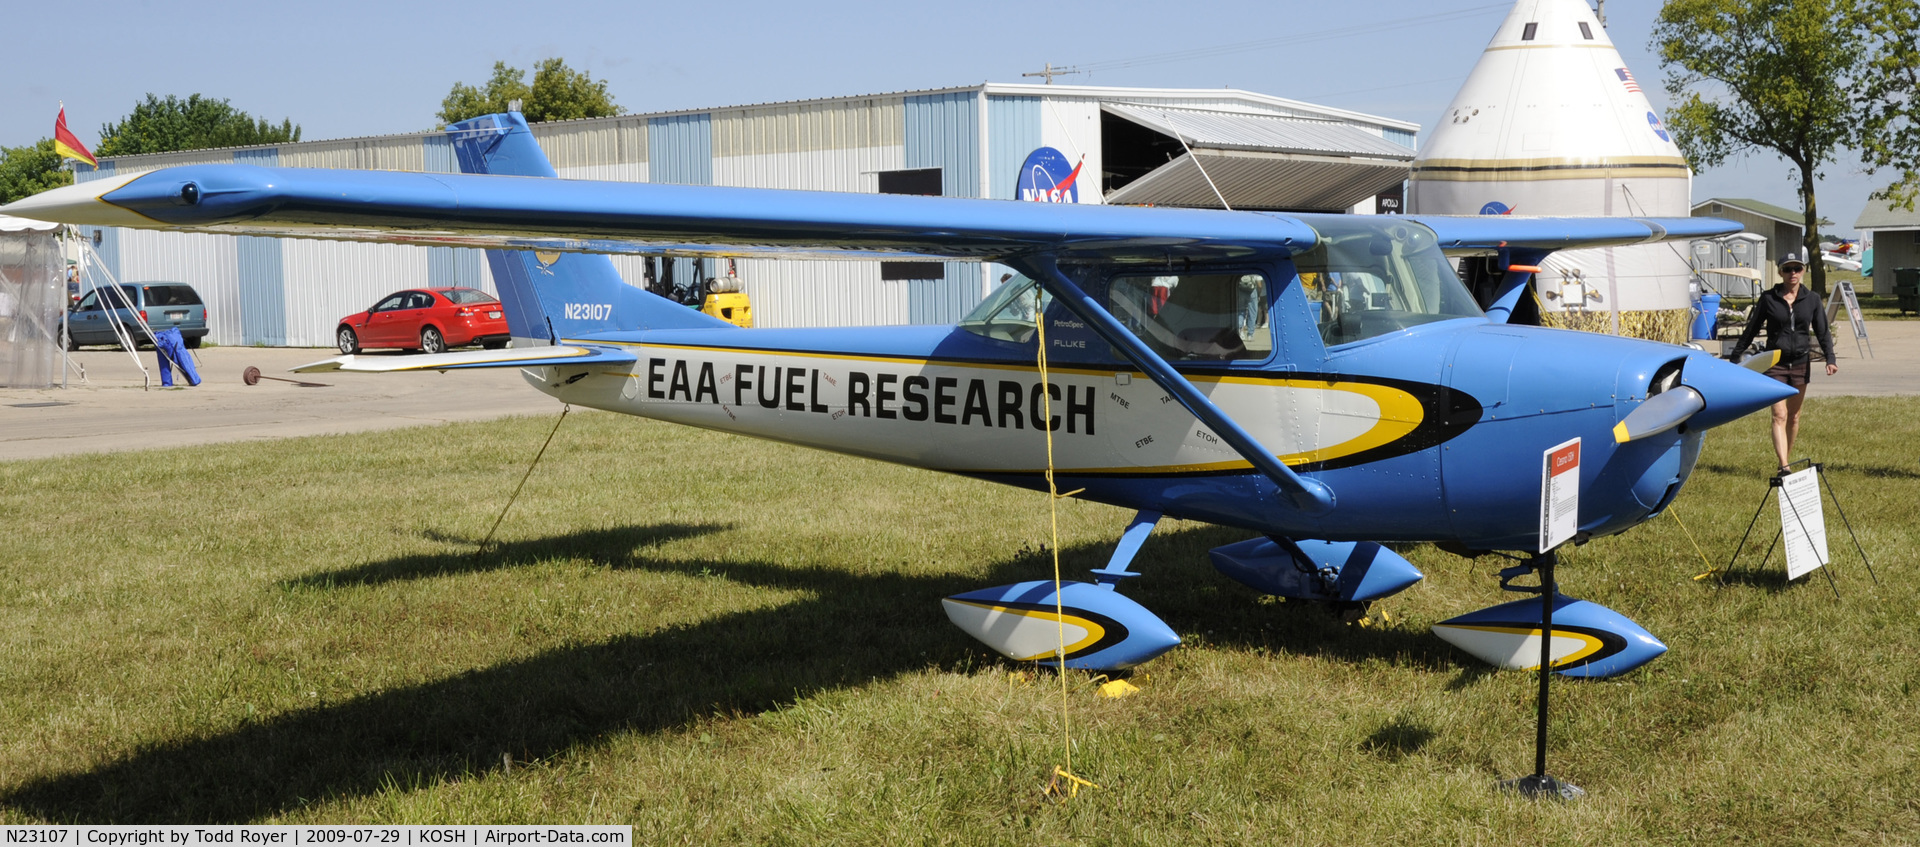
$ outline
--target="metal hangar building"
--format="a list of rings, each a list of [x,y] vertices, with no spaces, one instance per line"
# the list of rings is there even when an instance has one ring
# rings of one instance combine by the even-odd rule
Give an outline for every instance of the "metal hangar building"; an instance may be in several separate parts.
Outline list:
[[[1415,150],[1416,124],[1232,89],[1154,89],[990,83],[962,88],[869,95],[533,124],[532,130],[563,178],[853,192],[909,193],[1018,201],[1019,177],[1030,155],[1047,147],[1080,170],[1065,201],[1207,207],[1267,210],[1350,212],[1396,211]],[[459,285],[495,291],[480,250],[156,232],[114,228],[83,228],[108,272],[119,281],[181,280],[197,287],[211,309],[210,342],[226,345],[330,346],[337,320],[396,289]],[[979,263],[739,260],[735,263],[679,259],[673,272],[679,281],[737,273],[751,298],[759,327],[953,323],[991,291],[1007,269]],[[78,181],[181,164],[233,162],[268,166],[455,172],[458,168],[444,133],[432,132],[103,159],[99,168],[79,167]],[[648,258],[613,257],[629,284],[643,284]]]

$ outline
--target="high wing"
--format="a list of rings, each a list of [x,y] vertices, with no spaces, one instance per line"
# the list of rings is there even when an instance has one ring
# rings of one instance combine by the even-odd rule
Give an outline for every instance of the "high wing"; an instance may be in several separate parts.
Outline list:
[[[219,233],[547,251],[729,257],[852,258],[902,257],[997,260],[1044,253],[1059,261],[1141,262],[1299,253],[1315,245],[1315,232],[1301,217],[1278,213],[1064,204],[475,175],[191,164],[49,190],[0,208],[10,215],[80,224]],[[1547,218],[1410,216],[1402,219],[1432,228],[1443,250],[1556,249],[1627,245],[1719,235],[1738,230],[1734,224],[1709,218]]]

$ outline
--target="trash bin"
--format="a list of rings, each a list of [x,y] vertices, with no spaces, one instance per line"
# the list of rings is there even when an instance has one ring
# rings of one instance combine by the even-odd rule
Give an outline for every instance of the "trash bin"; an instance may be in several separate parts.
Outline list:
[[[1697,311],[1692,330],[1692,339],[1714,339],[1716,335],[1716,328],[1720,299],[1720,294],[1708,292],[1702,294],[1696,304]]]
[[[1920,313],[1920,268],[1898,268],[1893,271],[1894,277],[1893,292],[1898,300],[1898,310],[1904,313],[1910,311]]]

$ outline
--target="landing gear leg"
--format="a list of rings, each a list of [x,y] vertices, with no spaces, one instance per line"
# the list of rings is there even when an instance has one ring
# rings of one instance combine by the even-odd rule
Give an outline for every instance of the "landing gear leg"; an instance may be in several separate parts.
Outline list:
[[[1535,770],[1531,775],[1499,783],[1500,789],[1516,792],[1529,799],[1547,798],[1569,800],[1585,796],[1585,790],[1546,774],[1546,758],[1550,677],[1554,675],[1552,669],[1552,613],[1557,587],[1553,578],[1558,553],[1550,551],[1531,558],[1526,564],[1502,571],[1503,589],[1524,591],[1537,591],[1542,597],[1539,676],[1537,705]],[[1532,589],[1507,585],[1507,581],[1528,571],[1538,572],[1540,585]]]
[[[1109,562],[1105,567],[1091,571],[1096,581],[1102,587],[1112,591],[1122,579],[1140,576],[1138,572],[1126,570],[1128,566],[1138,553],[1144,542],[1156,526],[1162,515],[1156,511],[1140,511],[1124,533]]]

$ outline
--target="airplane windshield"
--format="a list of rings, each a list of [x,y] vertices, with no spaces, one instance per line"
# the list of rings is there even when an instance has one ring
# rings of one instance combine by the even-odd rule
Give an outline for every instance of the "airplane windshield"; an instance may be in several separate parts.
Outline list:
[[[1432,230],[1404,221],[1366,216],[1313,216],[1305,218],[1321,237],[1313,249],[1293,257],[1306,297],[1313,305],[1321,337],[1329,347],[1367,339],[1422,324],[1456,318],[1484,316],[1438,246]]]
[[[1036,332],[1035,314],[1044,312],[1052,300],[1051,295],[1040,289],[1035,281],[1023,276],[1015,275],[997,289],[960,321],[959,326],[971,332],[991,338],[1025,344]]]

